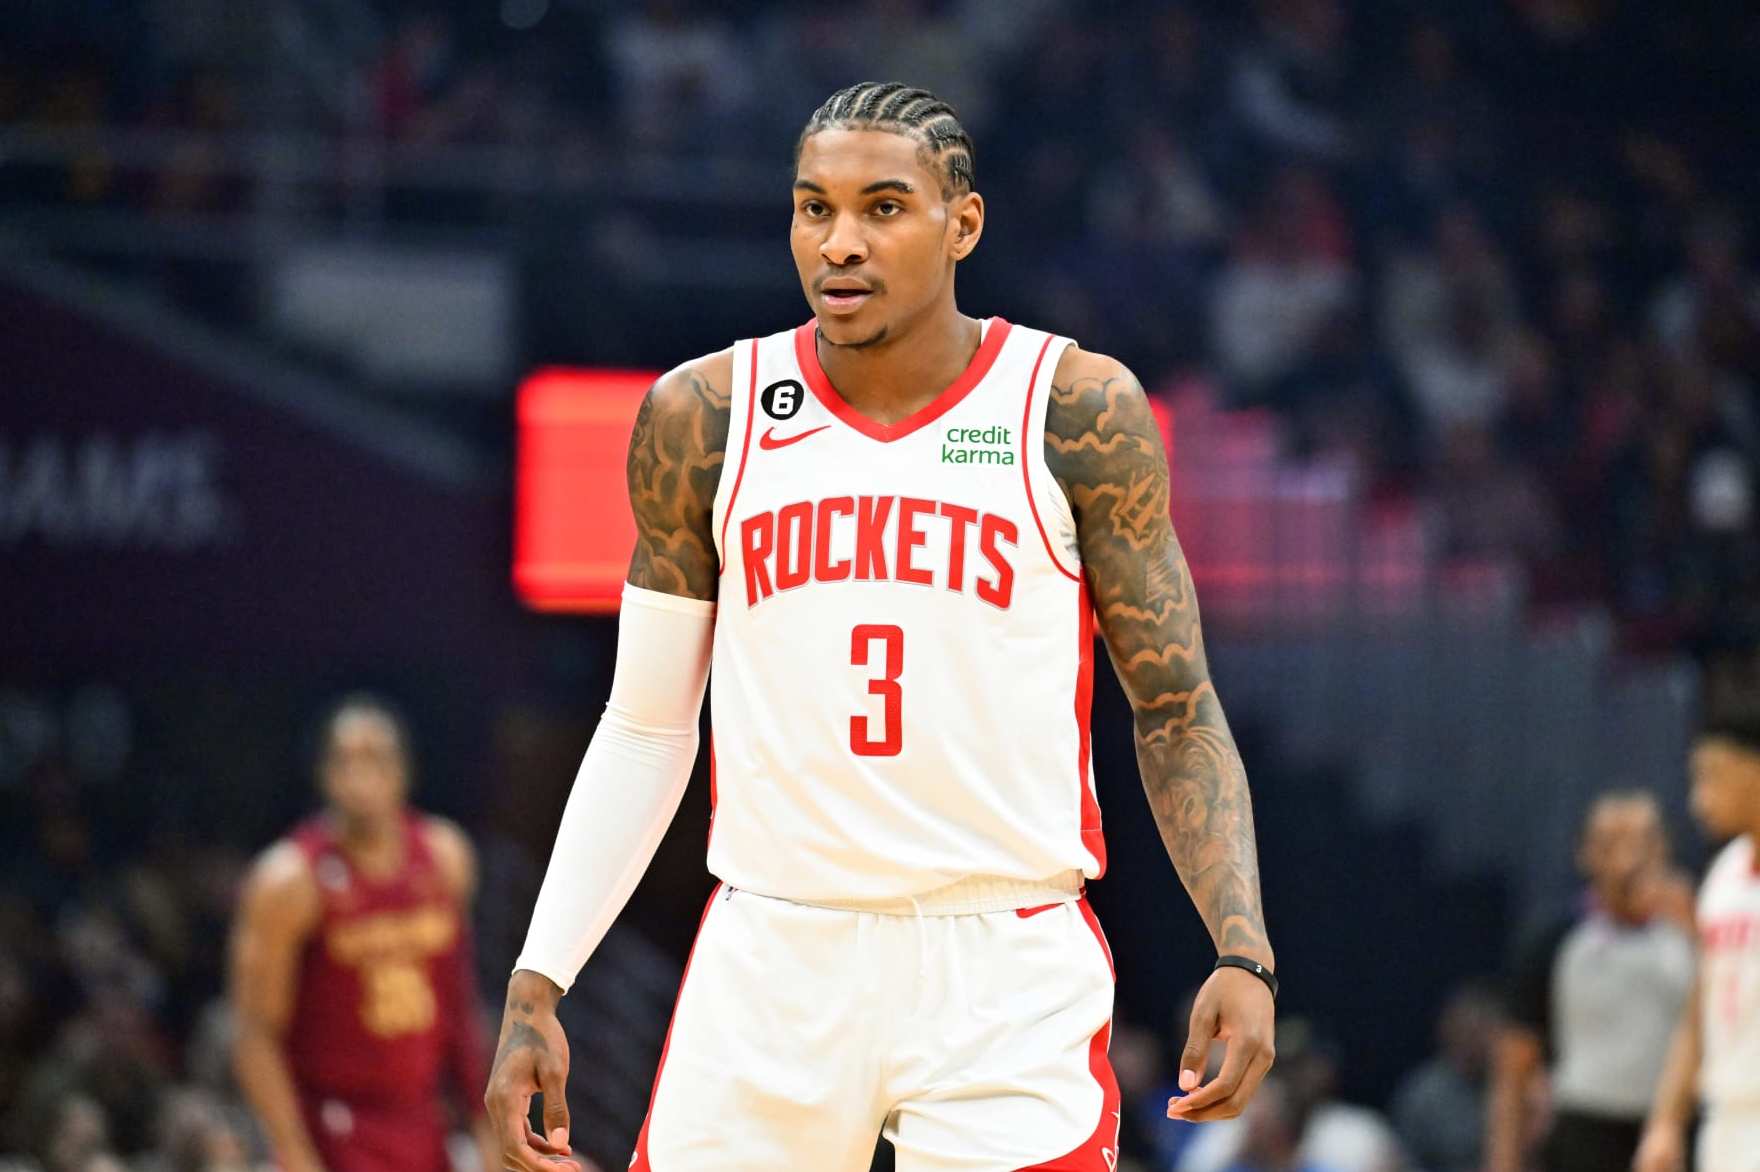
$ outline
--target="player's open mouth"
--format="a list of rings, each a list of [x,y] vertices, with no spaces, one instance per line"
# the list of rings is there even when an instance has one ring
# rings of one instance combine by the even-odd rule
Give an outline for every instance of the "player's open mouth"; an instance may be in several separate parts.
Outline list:
[[[873,294],[871,289],[852,287],[822,289],[821,296],[827,308],[833,311],[849,312],[861,306]]]

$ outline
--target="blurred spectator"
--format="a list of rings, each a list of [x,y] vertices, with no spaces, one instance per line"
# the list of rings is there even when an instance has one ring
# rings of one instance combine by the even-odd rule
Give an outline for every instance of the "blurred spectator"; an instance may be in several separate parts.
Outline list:
[[[1237,235],[1233,254],[1218,276],[1212,306],[1212,338],[1221,371],[1237,400],[1250,401],[1271,391],[1281,381],[1299,378],[1317,355],[1325,333],[1349,309],[1356,292],[1356,281],[1349,264],[1349,237],[1343,218],[1320,172],[1294,166],[1281,172],[1272,184],[1253,222]]]
[[[34,1141],[30,1149],[40,1163],[41,1172],[124,1172],[124,1167],[111,1150],[107,1118],[103,1110],[94,1100],[76,1092],[42,1103],[43,1109],[31,1131]]]
[[[648,0],[639,10],[616,17],[609,30],[606,44],[617,89],[615,100],[625,136],[632,145],[641,148],[706,148],[730,133],[743,142],[740,121],[753,89],[746,56],[730,28],[686,0]],[[800,112],[796,119],[803,124],[810,110]]]
[[[1336,1043],[1316,1033],[1308,1024],[1298,1019],[1279,1031],[1279,1052],[1285,1078],[1303,1112],[1299,1155],[1314,1165],[1343,1172],[1398,1172],[1407,1162],[1394,1131],[1378,1111],[1337,1099],[1340,1057]]]
[[[1121,1102],[1119,1145],[1122,1161],[1135,1161],[1137,1168],[1171,1168],[1182,1139],[1196,1126],[1167,1118],[1166,1107],[1177,1085],[1167,1079],[1167,1066],[1161,1040],[1151,1031],[1122,1020],[1115,1020],[1109,1055],[1120,1088]]]
[[[1302,1155],[1300,1142],[1304,1126],[1299,1098],[1281,1077],[1274,1074],[1267,1078],[1240,1118],[1242,1136],[1238,1155],[1224,1172],[1335,1172],[1330,1166],[1316,1162]]]
[[[1529,1149],[1542,1134],[1541,1165],[1550,1172],[1596,1172],[1630,1165],[1667,1047],[1693,974],[1689,886],[1671,869],[1660,811],[1654,798],[1645,791],[1614,791],[1598,799],[1585,816],[1577,862],[1589,886],[1583,905],[1534,932],[1517,953],[1508,993],[1507,1019],[1497,1041],[1494,1081],[1485,1145],[1485,1167],[1492,1172],[1514,1172],[1528,1165]],[[1548,1086],[1553,1118],[1547,1128],[1537,1107]]]
[[[1376,1111],[1337,1099],[1338,1057],[1334,1043],[1318,1035],[1311,1023],[1298,1017],[1278,1022],[1277,1075],[1282,1100],[1256,1136],[1246,1117],[1201,1125],[1176,1166],[1180,1172],[1210,1172],[1246,1168],[1307,1168],[1338,1172],[1398,1172],[1406,1166],[1406,1157],[1391,1126]],[[1291,1151],[1285,1132],[1289,1128],[1297,1139]],[[1241,1165],[1243,1159],[1262,1161]]]
[[[1760,554],[1753,517],[1756,447],[1747,437],[1753,427],[1746,396],[1709,366],[1690,357],[1660,363],[1660,400],[1647,425],[1636,430],[1609,470],[1609,555],[1618,605],[1629,618],[1652,625],[1656,638],[1704,645],[1717,629],[1747,629],[1760,588]]]
[[[168,1094],[159,1119],[156,1151],[139,1166],[138,1172],[249,1172],[248,1150],[244,1140],[228,1117],[222,1104],[208,1093],[197,1090],[181,1090]]]
[[[1576,427],[1556,380],[1551,348],[1543,336],[1526,331],[1511,339],[1506,394],[1496,424],[1498,446],[1502,454],[1522,465],[1536,470],[1561,492],[1570,484],[1569,476],[1577,442]]]
[[[1128,238],[1141,246],[1199,256],[1221,243],[1226,222],[1223,205],[1204,172],[1202,161],[1164,123],[1144,122],[1129,138],[1130,154],[1102,172],[1089,200],[1089,226],[1095,234]]]
[[[1222,86],[1223,64],[1219,59],[1216,31],[1200,18],[1194,7],[1188,4],[1153,4],[1132,23],[1130,43],[1124,48],[1136,56],[1134,72],[1141,76],[1140,98],[1143,108],[1153,113],[1157,121],[1181,134],[1202,131],[1215,116],[1213,97]]]
[[[4,1122],[18,1100],[28,1069],[29,1061],[41,1047],[43,1035],[49,1027],[47,1009],[38,1003],[27,968],[20,958],[9,951],[0,951],[0,1124]],[[9,933],[0,937],[7,940],[9,949],[20,942]],[[5,1146],[6,1127],[0,1126],[0,1149]]]
[[[872,31],[863,63],[872,77],[909,79],[911,84],[929,90],[951,103],[968,127],[983,127],[990,113],[989,57],[973,53],[947,4],[938,0],[874,0],[864,7],[863,17]],[[846,78],[835,89],[858,79]]]
[[[1515,323],[1515,294],[1505,263],[1478,213],[1469,205],[1455,204],[1437,218],[1428,250],[1402,252],[1390,263],[1383,287],[1381,325],[1386,342],[1406,381],[1424,424],[1437,435],[1456,422],[1489,423],[1503,404],[1515,357],[1511,332]]]
[[[1740,222],[1732,212],[1722,209],[1703,213],[1692,226],[1686,245],[1686,268],[1665,284],[1650,306],[1651,327],[1676,356],[1687,357],[1702,353],[1710,362],[1721,369],[1746,373],[1751,379],[1760,368],[1760,281],[1744,267],[1745,236]]]
[[[1513,463],[1500,455],[1487,428],[1463,421],[1447,430],[1428,486],[1435,505],[1443,552],[1452,557],[1489,557],[1512,556],[1539,560],[1555,550],[1559,528],[1551,501],[1527,466]]]
[[[1266,149],[1314,161],[1341,162],[1354,144],[1347,99],[1347,12],[1340,0],[1259,0],[1255,5],[1260,35],[1239,55],[1230,84],[1230,96],[1238,118]]]
[[[1413,1164],[1427,1172],[1477,1172],[1480,1168],[1491,1048],[1498,1022],[1498,1003],[1491,990],[1477,983],[1460,986],[1444,1005],[1437,1024],[1438,1053],[1406,1076],[1393,1096],[1390,1116]]]
[[[457,59],[453,21],[441,10],[429,10],[407,15],[397,24],[370,79],[378,129],[393,140],[432,137],[431,113],[452,80]]]
[[[1374,219],[1379,227],[1420,232],[1440,210],[1470,194],[1482,197],[1489,187],[1499,151],[1497,110],[1486,88],[1465,67],[1457,38],[1442,20],[1420,15],[1403,36],[1404,56],[1390,84],[1391,91],[1367,116],[1376,121],[1380,140],[1372,145],[1380,157],[1373,182],[1382,214]]]
[[[864,67],[862,39],[851,35],[851,14],[846,10],[828,7],[813,7],[796,12],[770,10],[757,22],[753,37],[757,71],[765,83],[755,89],[754,99],[765,122],[779,130],[792,125],[796,134],[814,109],[833,92],[868,72]]]

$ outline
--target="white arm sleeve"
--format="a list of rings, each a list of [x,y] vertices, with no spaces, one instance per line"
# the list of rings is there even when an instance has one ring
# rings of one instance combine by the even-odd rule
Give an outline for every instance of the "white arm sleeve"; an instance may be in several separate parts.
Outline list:
[[[562,818],[522,951],[514,967],[545,975],[566,992],[636,887],[676,812],[694,764],[699,743],[698,722],[710,661],[716,604],[642,589],[624,584],[615,671],[610,699],[580,766]]]

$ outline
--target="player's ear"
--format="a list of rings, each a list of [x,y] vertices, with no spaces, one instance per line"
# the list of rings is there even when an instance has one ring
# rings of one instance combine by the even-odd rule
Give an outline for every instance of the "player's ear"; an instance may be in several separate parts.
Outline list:
[[[949,203],[952,257],[957,261],[965,259],[975,248],[982,234],[985,208],[982,197],[977,192],[966,192],[954,197]]]

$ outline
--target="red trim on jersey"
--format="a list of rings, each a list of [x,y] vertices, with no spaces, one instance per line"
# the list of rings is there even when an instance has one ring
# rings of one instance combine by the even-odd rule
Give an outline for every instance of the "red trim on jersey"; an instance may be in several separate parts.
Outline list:
[[[1118,1162],[1119,1113],[1121,1109],[1120,1091],[1108,1058],[1111,1024],[1109,1019],[1092,1038],[1089,1047],[1090,1072],[1102,1089],[1102,1105],[1095,1128],[1088,1138],[1069,1152],[1050,1161],[1034,1165],[1019,1172],[1114,1172]],[[1078,907],[1100,946],[1115,980],[1116,975],[1111,952],[1095,915],[1085,897],[1078,901]]]
[[[910,434],[931,423],[953,408],[975,388],[992,367],[1012,326],[1001,317],[992,317],[980,345],[969,364],[955,380],[929,403],[903,420],[890,424],[877,422],[856,411],[839,395],[822,369],[817,356],[815,321],[807,321],[795,331],[795,350],[798,364],[811,391],[836,418],[868,437],[883,442],[890,442]]]
[[[724,571],[727,563],[726,533],[746,465],[751,439],[755,405],[758,358],[758,342],[754,340],[750,341],[751,356],[751,367],[747,417],[739,464],[724,516],[720,543],[721,567]]]
[[[1048,336],[1035,361],[1029,381],[1021,429],[1021,446],[1020,461],[1027,498],[1032,515],[1048,556],[1057,569],[1072,580],[1080,580],[1080,575],[1071,571],[1064,566],[1054,550],[1038,512],[1032,486],[1031,470],[1033,466],[1028,448],[1028,440],[1035,396],[1035,390],[1041,365],[1052,339]]]
[[[711,727],[709,751],[709,785],[711,805],[709,825],[706,839],[707,846],[712,846],[718,796],[717,781],[717,770],[713,731]]]
[[[1090,728],[1093,681],[1094,615],[1088,584],[1083,579],[1079,593],[1079,664],[1075,690],[1074,707],[1079,739],[1078,777],[1081,799],[1081,838],[1083,845],[1095,858],[1098,868],[1095,878],[1105,875],[1107,858],[1100,810],[1090,779],[1091,734]]]
[[[628,1168],[630,1172],[652,1172],[648,1154],[648,1139],[653,1107],[669,1050],[673,1026],[676,1022],[678,1004],[682,1001],[682,997],[694,955],[696,944],[700,939],[710,910],[724,889],[722,883],[717,883],[710,893],[700,922],[697,936],[694,940],[683,971],[673,1013],[663,1045],[650,1095],[650,1103],[639,1133],[635,1150]]]

